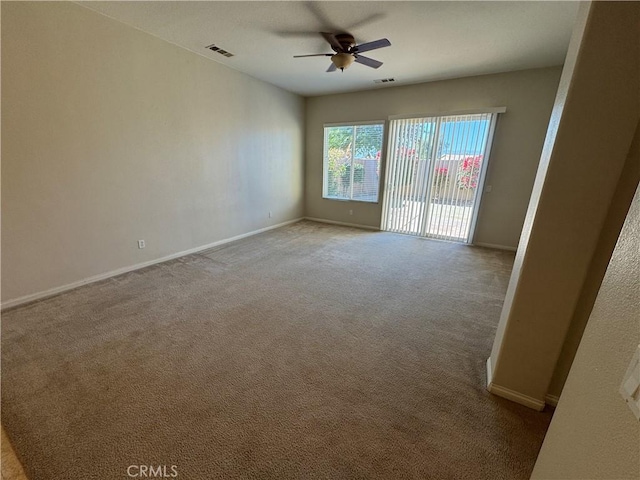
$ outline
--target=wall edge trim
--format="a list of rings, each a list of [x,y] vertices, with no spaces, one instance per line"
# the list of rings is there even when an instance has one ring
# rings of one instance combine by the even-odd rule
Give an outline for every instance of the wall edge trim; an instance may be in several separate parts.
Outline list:
[[[489,388],[492,383],[493,373],[493,369],[491,359],[491,357],[488,357],[486,362],[487,376],[487,388],[489,391]]]
[[[486,362],[487,374],[487,389],[490,393],[539,411],[543,410],[546,404],[545,402],[504,387],[497,385],[493,382],[493,370],[491,361],[491,357],[489,357]]]
[[[305,220],[313,221],[316,222],[336,225],[353,227],[363,229],[369,230],[380,231],[380,228],[367,225],[358,224],[336,221],[327,219],[323,219],[314,217],[304,217]]]
[[[488,387],[489,392],[493,394],[506,399],[533,409],[538,411],[542,411],[546,404],[545,402],[504,387],[498,385],[492,382]]]
[[[545,397],[545,403],[550,406],[555,407],[557,406],[559,401],[559,397],[555,395],[553,395],[547,394]]]
[[[517,247],[495,244],[480,242],[475,242],[471,245],[487,248],[510,251],[515,252],[517,251]]]
[[[207,244],[178,252],[152,260],[120,268],[92,276],[67,284],[6,301],[0,304],[0,311],[4,312],[6,310],[57,295],[76,288],[137,270],[195,253],[271,230],[303,220],[303,216],[284,222],[223,239]]]

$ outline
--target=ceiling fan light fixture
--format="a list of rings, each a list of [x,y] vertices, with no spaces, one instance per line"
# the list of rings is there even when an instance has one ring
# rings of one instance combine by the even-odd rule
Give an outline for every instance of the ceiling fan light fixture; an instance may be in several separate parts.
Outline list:
[[[336,67],[337,68],[343,71],[344,69],[349,67],[355,60],[355,58],[352,54],[346,53],[337,53],[331,57],[331,60]]]

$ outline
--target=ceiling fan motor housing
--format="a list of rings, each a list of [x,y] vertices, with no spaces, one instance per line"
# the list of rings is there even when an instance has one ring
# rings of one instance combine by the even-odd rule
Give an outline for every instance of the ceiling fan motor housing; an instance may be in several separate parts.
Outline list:
[[[335,37],[339,44],[341,45],[344,52],[349,52],[351,48],[355,47],[356,43],[354,38],[351,34],[343,33],[335,35]],[[337,52],[340,51],[332,45],[332,49]]]
[[[320,57],[324,56],[331,57],[332,65],[325,71],[332,72],[338,69],[343,70],[351,65],[352,63],[357,62],[375,69],[379,68],[383,63],[374,59],[362,55],[359,53],[390,46],[391,44],[388,39],[384,38],[374,41],[365,43],[360,45],[356,45],[353,35],[346,33],[335,34],[327,32],[319,32],[326,41],[328,42],[335,54],[327,53],[304,55],[296,55],[295,58],[304,57]]]

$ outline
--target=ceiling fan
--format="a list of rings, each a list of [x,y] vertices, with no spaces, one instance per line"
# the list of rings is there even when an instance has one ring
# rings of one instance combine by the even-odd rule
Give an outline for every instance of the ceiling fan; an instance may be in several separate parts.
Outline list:
[[[345,33],[336,34],[324,32],[319,32],[329,44],[335,53],[316,54],[304,55],[297,55],[293,58],[321,56],[326,56],[331,57],[332,63],[327,70],[327,72],[332,72],[338,69],[342,71],[350,66],[354,62],[362,64],[372,68],[379,68],[383,63],[374,59],[360,55],[361,53],[389,46],[391,45],[390,41],[385,38],[363,44],[357,45],[354,38],[351,34]]]

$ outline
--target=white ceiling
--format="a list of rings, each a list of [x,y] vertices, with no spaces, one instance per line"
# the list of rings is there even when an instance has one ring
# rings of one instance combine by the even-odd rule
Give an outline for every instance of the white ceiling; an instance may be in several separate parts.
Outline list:
[[[443,79],[558,65],[563,64],[579,2],[395,1],[333,1],[311,2],[287,1],[204,1],[139,1],[93,2],[80,4],[249,75],[305,96],[360,90]],[[365,54],[385,63],[378,70],[355,64],[343,72],[325,73],[330,61],[328,56],[294,59],[292,55],[332,52],[318,31],[338,32],[346,31],[354,35],[358,44],[387,37],[393,45]],[[230,59],[206,49],[212,43],[236,55]],[[372,80],[395,77],[396,83],[378,85]]]

